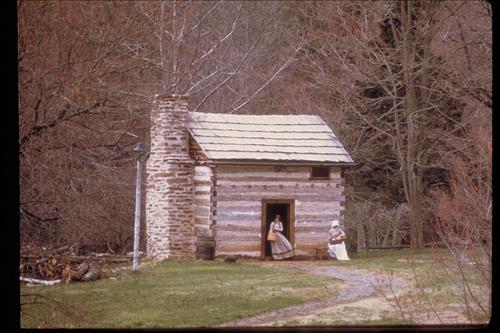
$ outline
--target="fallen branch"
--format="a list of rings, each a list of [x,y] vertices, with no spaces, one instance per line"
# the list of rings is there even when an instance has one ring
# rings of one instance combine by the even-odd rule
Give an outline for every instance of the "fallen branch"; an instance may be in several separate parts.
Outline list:
[[[24,282],[40,284],[45,285],[53,285],[61,283],[61,281],[60,279],[54,280],[44,280],[36,279],[32,278],[20,277],[20,281]]]

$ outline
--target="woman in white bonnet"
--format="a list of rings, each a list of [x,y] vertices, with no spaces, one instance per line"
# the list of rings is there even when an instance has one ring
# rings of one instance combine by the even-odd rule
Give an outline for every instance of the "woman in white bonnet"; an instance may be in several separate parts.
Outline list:
[[[345,242],[343,240],[339,243],[331,243],[333,241],[347,237],[345,233],[339,226],[339,221],[335,219],[332,223],[331,229],[329,231],[329,238],[328,249],[330,256],[339,260],[350,260],[347,253],[345,246]]]

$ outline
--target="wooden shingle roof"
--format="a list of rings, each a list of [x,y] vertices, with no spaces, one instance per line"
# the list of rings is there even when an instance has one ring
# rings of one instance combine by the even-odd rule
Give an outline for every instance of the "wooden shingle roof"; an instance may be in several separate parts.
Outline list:
[[[188,130],[210,160],[219,161],[244,160],[258,161],[309,162],[331,164],[352,164],[353,161],[328,125],[319,116],[311,115],[239,115],[191,112]]]

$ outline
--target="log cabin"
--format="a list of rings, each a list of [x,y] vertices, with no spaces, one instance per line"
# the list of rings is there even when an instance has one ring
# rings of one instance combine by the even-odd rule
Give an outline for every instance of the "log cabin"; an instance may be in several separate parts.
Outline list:
[[[187,96],[164,94],[156,96],[151,113],[150,148],[146,164],[146,226],[147,256],[155,259],[180,258],[191,259],[230,256],[268,259],[271,255],[269,242],[266,241],[269,225],[278,213],[283,218],[284,234],[293,246],[296,258],[314,257],[316,248],[325,248],[332,219],[344,220],[344,195],[343,172],[353,161],[332,130],[318,115],[243,115],[189,112]]]

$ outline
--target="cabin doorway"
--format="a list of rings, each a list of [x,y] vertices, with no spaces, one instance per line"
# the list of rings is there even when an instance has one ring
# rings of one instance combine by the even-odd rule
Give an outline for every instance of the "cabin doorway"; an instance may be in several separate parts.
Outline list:
[[[271,222],[275,219],[276,215],[280,215],[283,225],[283,235],[289,240],[293,248],[294,244],[294,200],[262,200],[262,217],[261,258],[263,259],[272,257],[270,242],[267,241],[267,236]]]

